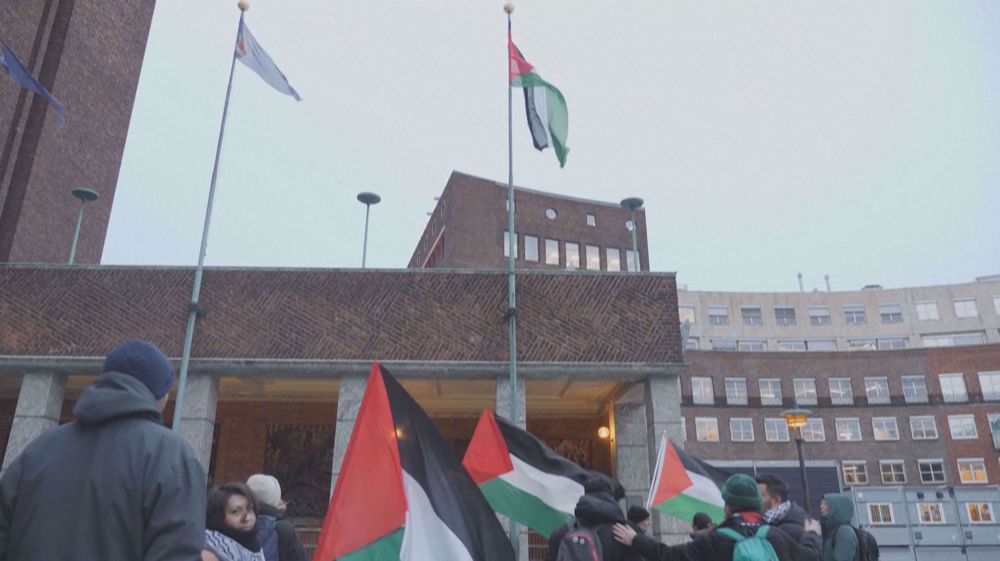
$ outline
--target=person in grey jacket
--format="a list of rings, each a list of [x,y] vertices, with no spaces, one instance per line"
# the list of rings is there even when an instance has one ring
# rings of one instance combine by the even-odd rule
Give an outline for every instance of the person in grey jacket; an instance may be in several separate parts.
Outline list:
[[[174,370],[162,352],[150,343],[135,340],[122,344],[106,357],[102,374],[81,394],[72,413],[77,419],[37,437],[0,477],[0,561],[67,561],[72,560],[191,561],[199,558],[203,545],[206,504],[206,474],[191,449],[180,436],[164,427],[161,415],[174,379]]]

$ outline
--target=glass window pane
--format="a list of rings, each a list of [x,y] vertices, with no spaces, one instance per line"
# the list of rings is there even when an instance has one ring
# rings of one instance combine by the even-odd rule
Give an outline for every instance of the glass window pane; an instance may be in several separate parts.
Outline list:
[[[929,440],[938,438],[938,434],[936,424],[936,419],[932,416],[915,416],[910,418],[911,435],[914,440]]]
[[[593,245],[586,245],[587,270],[600,270],[600,250],[599,246]]]
[[[579,244],[570,242],[565,242],[566,260],[566,269],[580,269],[580,255]]]
[[[743,405],[747,404],[747,391],[746,380],[743,378],[725,378],[725,385],[727,404],[734,405]]]
[[[704,442],[718,442],[719,440],[717,419],[713,417],[695,417],[696,431],[696,440]]]
[[[607,271],[612,271],[616,272],[621,270],[620,250],[616,248],[606,248]]]
[[[588,226],[596,226],[596,215],[592,214],[587,214],[586,217],[586,222]]]
[[[899,440],[899,433],[896,417],[873,417],[872,423],[875,440],[880,441],[895,440]]]
[[[1000,371],[992,371],[990,372],[979,372],[978,374],[983,400],[988,401],[1000,401]]]
[[[789,430],[786,421],[782,418],[766,418],[764,422],[765,426],[765,439],[769,442],[785,442],[789,441]]]
[[[695,308],[688,306],[678,306],[679,320],[682,325],[685,323],[694,324],[695,322]]]
[[[949,427],[952,439],[960,440],[969,439],[974,439],[978,438],[978,432],[975,423],[974,415],[949,415],[948,418]]]
[[[503,251],[504,257],[509,257],[510,246],[509,231],[505,230],[503,233]],[[516,260],[518,258],[517,243],[517,234],[515,231],[515,245],[514,256]]]
[[[845,485],[864,485],[868,484],[867,466],[865,461],[844,461],[842,464],[842,473]]]
[[[823,325],[831,325],[831,318],[829,308],[823,307],[813,307],[809,309],[810,323],[812,325],[818,326]]]
[[[886,404],[890,403],[889,385],[887,377],[865,377],[865,387],[868,404]]]
[[[782,405],[782,397],[780,379],[761,379],[759,382],[759,387],[761,402],[762,405]]]
[[[941,374],[939,377],[942,392],[942,396],[945,402],[968,402],[968,397],[963,373],[955,373],[953,374]]]
[[[731,440],[734,442],[754,442],[754,437],[752,419],[748,418],[732,418],[730,422]]]
[[[978,312],[975,299],[954,300],[954,309],[957,318],[974,318],[978,317]]]
[[[796,379],[793,381],[795,398],[797,405],[817,405],[817,391],[814,379]]]
[[[558,266],[560,263],[559,241],[551,239],[545,239],[545,263],[548,265],[554,265]]]
[[[862,441],[861,427],[859,419],[855,418],[839,418],[835,420],[835,425],[838,441]]]
[[[903,322],[902,308],[901,305],[895,304],[886,304],[882,305],[879,305],[879,310],[881,323],[886,324],[895,324]]]
[[[712,379],[708,377],[691,377],[692,387],[692,399],[695,404],[714,404],[714,395]]]
[[[760,308],[741,308],[741,314],[744,326],[758,326],[762,325],[762,314]]]
[[[711,325],[729,325],[728,310],[726,307],[718,306],[709,306],[708,312]]]
[[[833,405],[846,405],[853,404],[853,395],[851,385],[851,380],[847,378],[830,378],[829,382],[831,401]]]
[[[786,307],[784,308],[774,308],[775,316],[777,325],[782,326],[792,326],[796,325],[796,317],[794,308]]]
[[[928,403],[928,393],[926,384],[926,380],[924,376],[903,376],[902,380],[904,400],[908,403]]]
[[[923,302],[917,302],[915,305],[918,319],[922,321],[927,321],[938,320],[940,319],[937,302],[935,301],[927,301]]]
[[[524,236],[525,252],[525,261],[539,262],[539,238],[535,236],[526,235]]]
[[[845,321],[848,325],[858,325],[865,324],[866,322],[865,310],[863,306],[844,306],[843,309]]]

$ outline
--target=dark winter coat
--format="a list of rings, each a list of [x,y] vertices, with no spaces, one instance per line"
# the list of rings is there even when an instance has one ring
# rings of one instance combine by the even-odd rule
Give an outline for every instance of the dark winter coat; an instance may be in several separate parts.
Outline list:
[[[665,545],[647,536],[637,535],[631,547],[649,561],[731,561],[735,547],[735,541],[715,531],[699,535],[692,542],[671,546]],[[772,527],[766,538],[773,548],[781,561],[819,561],[818,542],[809,542],[814,545],[801,545],[781,530]],[[718,528],[730,528],[745,536],[754,536],[763,520],[759,513],[743,513],[727,517]]]
[[[804,525],[807,515],[804,509],[793,503],[783,516],[779,519],[771,524],[772,526],[780,529],[795,540],[800,541],[805,531]]]
[[[613,525],[617,523],[624,524],[628,523],[618,503],[607,493],[593,493],[580,498],[574,512],[576,519],[584,526],[594,529],[602,545],[603,561],[641,561],[641,558],[627,547],[615,540],[613,536]],[[558,527],[549,538],[548,549],[545,561],[555,561],[562,539],[569,529],[571,522]]]
[[[859,557],[859,544],[855,530],[850,526],[854,513],[853,502],[849,496],[831,493],[823,496],[830,510],[828,515],[822,517],[821,521],[823,532],[822,561],[857,561]]]
[[[308,561],[305,549],[298,537],[294,525],[283,519],[284,515],[280,510],[268,504],[258,503],[258,515],[274,517],[277,521],[274,526],[278,541],[278,560],[268,558],[267,561]],[[258,528],[258,537],[263,543],[263,539]]]
[[[71,560],[172,561],[199,560],[204,538],[206,503],[206,474],[189,446],[177,435],[165,427],[151,392],[140,381],[126,374],[105,373],[83,392],[73,411],[76,420],[40,435],[7,469],[0,480],[0,561],[67,561]]]

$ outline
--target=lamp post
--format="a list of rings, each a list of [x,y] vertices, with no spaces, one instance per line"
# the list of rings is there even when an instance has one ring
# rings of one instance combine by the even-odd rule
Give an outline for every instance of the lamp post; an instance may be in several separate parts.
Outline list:
[[[362,192],[357,195],[357,200],[366,206],[365,226],[363,247],[362,270],[366,267],[367,242],[370,208],[373,205],[377,204],[381,201],[381,197],[375,193],[367,192]]]
[[[620,204],[622,207],[630,211],[631,234],[632,240],[632,255],[636,267],[636,271],[640,271],[639,257],[637,247],[637,225],[635,217],[636,210],[642,208],[644,203],[643,199],[636,197],[631,197],[622,200]]]
[[[71,249],[68,263],[73,264],[75,260],[75,256],[77,248],[79,235],[80,233],[85,205],[89,202],[96,201],[99,197],[98,192],[84,188],[77,188],[70,191],[73,197],[79,199],[81,203],[78,215],[78,219],[72,241]]]
[[[806,512],[811,514],[811,501],[806,476],[803,452],[803,441],[802,430],[808,423],[808,419],[811,414],[810,410],[797,407],[796,408],[784,411],[781,415],[786,421],[789,427],[794,429],[798,429],[798,435],[795,440],[797,448],[798,458]]]

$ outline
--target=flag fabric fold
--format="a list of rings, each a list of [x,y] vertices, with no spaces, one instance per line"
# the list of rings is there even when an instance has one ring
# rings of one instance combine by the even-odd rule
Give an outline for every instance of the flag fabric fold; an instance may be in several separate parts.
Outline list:
[[[313,561],[422,561],[431,559],[443,561],[513,561],[514,553],[510,542],[489,505],[451,447],[427,415],[397,381],[376,362],[371,373],[317,546]]]
[[[523,87],[528,125],[535,148],[541,151],[551,146],[554,150],[561,167],[564,167],[569,149],[566,143],[568,135],[568,112],[565,99],[559,90],[539,76],[532,65],[526,61],[521,52],[513,42],[509,31],[508,36],[509,66],[509,87]]]
[[[237,59],[255,72],[267,83],[280,92],[291,96],[297,101],[301,100],[300,96],[264,49],[259,45],[246,25],[241,19],[235,50]]]
[[[65,124],[65,110],[63,106],[30,72],[20,61],[6,43],[0,40],[0,65],[11,78],[21,86],[46,100],[56,111],[60,124]]]
[[[689,455],[675,446],[664,433],[658,451],[658,458],[647,503],[647,508],[658,510],[686,522],[690,522],[696,513],[701,512],[708,514],[714,523],[720,523],[724,517],[724,502],[720,491],[729,474]]]

